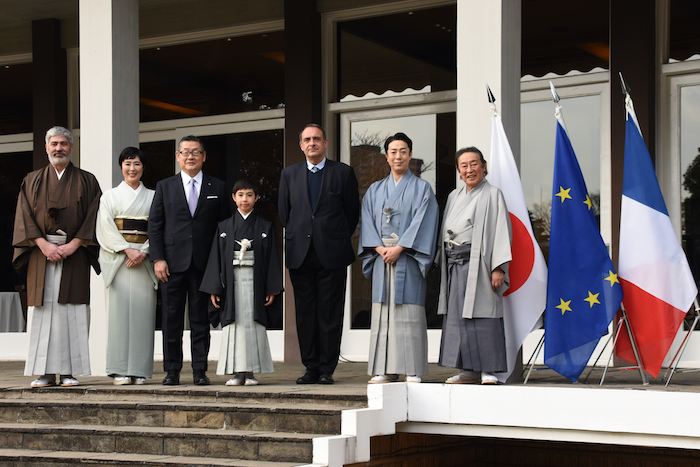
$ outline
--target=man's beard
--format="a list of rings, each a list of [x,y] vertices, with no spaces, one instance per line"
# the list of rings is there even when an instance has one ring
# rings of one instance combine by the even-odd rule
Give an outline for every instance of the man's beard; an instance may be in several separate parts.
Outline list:
[[[56,151],[48,155],[49,160],[52,165],[67,165],[70,160],[70,153],[66,153],[62,151]]]

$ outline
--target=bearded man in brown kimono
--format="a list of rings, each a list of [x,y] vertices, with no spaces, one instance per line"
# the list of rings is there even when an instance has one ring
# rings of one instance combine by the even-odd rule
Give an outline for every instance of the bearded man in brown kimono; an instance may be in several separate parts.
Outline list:
[[[73,148],[73,137],[67,129],[56,126],[47,131],[45,139],[49,165],[26,175],[21,186],[17,204],[13,238],[14,253],[13,264],[21,275],[26,270],[27,284],[29,350],[24,372],[26,376],[41,375],[31,383],[31,387],[46,387],[56,384],[56,374],[60,375],[60,386],[72,386],[80,384],[73,374],[90,375],[90,366],[88,345],[90,264],[99,273],[95,235],[96,216],[101,192],[98,182],[93,175],[74,166],[70,161]]]

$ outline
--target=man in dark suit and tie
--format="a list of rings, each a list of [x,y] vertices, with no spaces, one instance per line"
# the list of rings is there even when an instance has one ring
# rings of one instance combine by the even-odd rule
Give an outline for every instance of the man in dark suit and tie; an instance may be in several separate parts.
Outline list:
[[[281,173],[279,197],[279,215],[285,228],[286,262],[294,290],[297,330],[302,360],[306,368],[305,374],[297,380],[297,384],[333,384],[333,374],[339,359],[346,286],[347,267],[356,259],[350,240],[359,220],[359,202],[358,183],[353,169],[346,164],[326,159],[325,153],[328,143],[325,131],[317,124],[308,124],[300,134],[300,146],[307,160],[287,167]]]
[[[206,158],[206,153],[200,140],[194,136],[185,136],[180,141],[175,155],[182,172],[158,182],[148,222],[148,232],[150,243],[150,253],[161,292],[164,369],[167,373],[163,385],[178,385],[183,360],[182,341],[186,298],[189,302],[193,380],[195,385],[209,385],[210,381],[206,375],[210,338],[207,307],[210,296],[199,291],[214,234],[218,222],[230,217],[230,208],[224,182],[201,172]]]

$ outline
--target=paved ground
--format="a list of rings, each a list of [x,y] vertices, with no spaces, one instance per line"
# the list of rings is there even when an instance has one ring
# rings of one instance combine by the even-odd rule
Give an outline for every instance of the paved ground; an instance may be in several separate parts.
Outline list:
[[[334,376],[336,381],[335,385],[296,385],[295,380],[304,373],[302,364],[274,363],[275,373],[258,375],[260,386],[254,387],[246,387],[245,391],[262,392],[281,392],[365,395],[369,377],[366,373],[367,363],[340,363]],[[648,374],[649,385],[643,387],[638,370],[608,372],[603,388],[695,392],[700,392],[700,372],[677,373],[668,388],[664,387],[664,369],[655,380]],[[201,387],[192,385],[191,372],[186,363],[181,376],[181,385],[176,387],[166,387],[159,384],[164,376],[160,362],[156,362],[153,377],[145,386],[129,386],[132,390],[141,387],[145,390],[177,388],[177,389],[237,391],[243,387],[228,387],[223,385],[231,376],[217,376],[213,370],[208,373],[213,386]],[[539,366],[533,371],[528,384],[534,386],[587,387],[598,388],[603,369],[595,369],[586,384],[582,381],[575,384],[546,367]],[[23,376],[24,362],[12,361],[0,361],[0,390],[10,388],[28,388],[30,383],[35,378]],[[431,364],[429,376],[423,378],[424,383],[442,383],[446,378],[455,374],[455,370]],[[116,389],[120,387],[113,386],[111,378],[100,376],[84,376],[78,378],[81,383],[80,387],[110,387]],[[210,362],[210,368],[215,370],[217,362]],[[587,369],[583,374],[584,378],[588,373]]]

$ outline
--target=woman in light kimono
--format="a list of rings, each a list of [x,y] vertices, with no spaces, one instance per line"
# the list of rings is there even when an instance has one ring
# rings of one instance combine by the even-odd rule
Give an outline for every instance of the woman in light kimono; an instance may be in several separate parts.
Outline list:
[[[99,258],[105,284],[108,320],[107,325],[107,374],[114,377],[114,385],[144,384],[147,378],[152,377],[153,365],[156,296],[157,282],[148,253],[147,223],[150,208],[155,192],[146,188],[141,181],[145,163],[145,155],[138,148],[128,147],[120,154],[119,163],[124,179],[118,186],[104,193],[101,199],[96,228],[96,236],[101,248]]]
[[[459,374],[447,379],[446,383],[468,383],[497,384],[497,379],[492,373],[507,371],[502,297],[509,285],[508,266],[511,259],[511,228],[509,215],[503,195],[499,189],[490,185],[484,178],[487,173],[486,162],[481,152],[475,147],[458,150],[456,158],[456,167],[465,185],[457,188],[449,195],[444,214],[438,262],[441,268],[441,282],[439,298],[438,314],[444,314],[439,365],[461,369]]]
[[[426,276],[433,261],[439,220],[438,205],[429,183],[413,175],[408,167],[412,156],[412,141],[404,133],[398,133],[386,140],[384,147],[391,172],[388,177],[372,184],[363,198],[361,231],[358,256],[363,259],[363,274],[372,280],[372,307],[370,349],[367,374],[375,375],[369,383],[397,382],[399,374],[405,374],[407,382],[421,382],[420,376],[428,374],[427,347],[427,325],[425,312]]]

